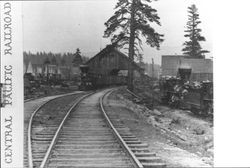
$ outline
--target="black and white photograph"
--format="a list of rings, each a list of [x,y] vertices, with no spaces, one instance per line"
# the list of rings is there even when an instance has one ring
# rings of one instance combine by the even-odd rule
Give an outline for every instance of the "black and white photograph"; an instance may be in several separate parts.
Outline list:
[[[24,142],[24,167],[93,167],[108,168],[129,167],[152,168],[175,167],[213,167],[213,61],[209,12],[201,2],[187,1],[113,0],[101,1],[89,1],[63,1],[23,2],[23,34],[24,98],[25,131]]]
[[[197,0],[104,0],[50,1],[1,1],[0,25],[1,29],[1,80],[0,84],[1,104],[1,167],[8,168],[146,168],[191,167],[246,166],[244,150],[248,138],[244,138],[247,119],[241,112],[245,110],[247,98],[241,97],[238,93],[248,94],[244,75],[240,73],[236,74],[238,70],[246,72],[245,60],[239,66],[232,66],[231,60],[235,65],[240,59],[233,59],[228,53],[242,56],[242,50],[237,50],[239,54],[234,50],[235,42],[241,44],[233,32],[228,33],[215,20],[220,20],[220,24],[229,27],[235,17],[224,13],[222,7],[214,2]],[[225,46],[219,45],[221,38],[233,44]],[[232,143],[236,138],[242,142]],[[223,48],[223,53],[219,52],[218,48]],[[242,104],[236,107],[237,100]],[[241,161],[237,162],[236,154]],[[235,86],[235,82],[243,86]]]

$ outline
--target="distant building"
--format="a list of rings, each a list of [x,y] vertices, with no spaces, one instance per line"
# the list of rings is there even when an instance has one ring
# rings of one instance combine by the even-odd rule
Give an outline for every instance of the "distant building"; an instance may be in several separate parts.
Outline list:
[[[213,61],[210,59],[203,59],[191,58],[187,56],[179,55],[163,55],[162,58],[162,76],[177,76],[179,67],[180,68],[190,68],[192,69],[192,73],[190,79],[192,81],[202,81],[206,80],[213,81]]]
[[[33,61],[35,60],[31,60],[28,62],[24,62],[24,74],[31,74],[36,78],[38,78],[42,76],[46,76],[48,75],[50,77],[55,76],[55,75],[62,78],[63,79],[69,79],[70,77],[70,72],[71,74],[70,67],[68,66],[61,66],[49,64],[37,63]]]
[[[52,75],[53,74],[57,74],[58,68],[56,65],[48,65],[46,66],[45,67],[45,73],[48,73]],[[47,68],[48,68],[48,69],[47,70]]]
[[[81,50],[77,49],[75,54],[69,53],[59,54],[55,54],[42,52],[38,52],[35,54],[24,52],[23,65],[23,71],[24,75],[27,74],[31,75],[36,79],[51,77],[58,79],[68,80],[72,80],[80,76],[80,65],[81,65],[88,60],[88,58],[83,56],[81,56],[80,51]]]
[[[27,67],[25,73],[29,73],[33,75],[35,75],[31,61],[30,63],[29,61],[28,66],[24,66]]]
[[[57,68],[59,69],[58,72],[61,76],[61,79],[65,79],[63,80],[68,79],[70,79],[71,74],[71,70],[69,66],[61,66]]]

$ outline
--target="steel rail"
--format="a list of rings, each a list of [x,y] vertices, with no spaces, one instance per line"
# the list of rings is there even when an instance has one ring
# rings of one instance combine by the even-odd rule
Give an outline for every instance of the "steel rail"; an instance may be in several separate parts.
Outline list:
[[[71,93],[60,95],[59,95],[56,97],[44,102],[45,103],[43,103],[37,108],[36,109],[32,114],[29,120],[28,129],[28,160],[29,168],[33,168],[33,160],[32,151],[31,136],[31,132],[33,119],[37,112],[42,108],[48,103],[58,98],[60,98],[66,96],[77,94],[80,94],[80,92],[76,92],[78,93]]]
[[[50,95],[38,97],[26,99],[25,98],[24,103],[25,103],[35,100],[44,98],[50,96],[61,96],[66,95],[64,96],[68,95],[80,93],[83,93],[80,91],[75,91],[72,93],[67,93],[55,95]]]
[[[104,94],[100,99],[100,103],[101,111],[102,111],[105,118],[108,124],[115,136],[122,146],[122,147],[128,155],[132,160],[132,161],[135,165],[136,166],[138,167],[136,168],[143,168],[143,166],[133,153],[125,142],[120,135],[113,125],[106,112],[103,105],[103,98],[109,93],[113,92],[116,89],[113,89],[109,91]]]
[[[25,99],[24,102],[25,103],[35,100],[40,99],[51,96],[53,96],[53,95],[47,95],[49,96],[44,96],[35,98]],[[54,95],[54,97],[55,96],[57,95]],[[66,94],[67,94],[67,93],[66,92]],[[63,93],[63,95],[64,95],[64,94]],[[58,96],[59,96],[59,95],[58,94]]]
[[[33,100],[35,100],[35,98],[29,98],[31,99],[26,99],[25,98],[24,103],[29,102]],[[41,98],[43,98],[42,96]]]
[[[44,158],[43,158],[42,162],[40,166],[40,168],[44,168],[49,158],[51,152],[55,144],[59,134],[61,130],[63,125],[64,125],[64,123],[68,117],[69,115],[78,104],[81,101],[85,98],[97,92],[92,92],[88,94],[83,96],[76,101],[71,107],[68,111],[66,115],[65,115],[56,132],[54,136],[46,153]]]
[[[45,102],[36,109],[32,114],[29,121],[28,130],[28,156],[29,168],[33,168],[33,159],[32,154],[31,139],[31,134],[32,122],[35,115],[44,105],[53,100],[55,99],[51,99],[51,100]]]

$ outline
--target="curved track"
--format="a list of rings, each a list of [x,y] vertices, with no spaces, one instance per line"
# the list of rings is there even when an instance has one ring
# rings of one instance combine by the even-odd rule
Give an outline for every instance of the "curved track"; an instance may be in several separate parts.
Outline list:
[[[75,168],[79,167],[84,168],[130,168],[134,167],[141,168],[162,168],[166,166],[161,160],[148,150],[148,145],[139,141],[129,130],[129,129],[121,124],[116,116],[106,113],[103,103],[103,98],[115,89],[107,89],[102,91],[90,93],[79,98],[76,98],[68,104],[66,100],[59,101],[58,108],[53,109],[52,113],[45,114],[54,106],[48,106],[46,110],[42,104],[37,110],[30,119],[29,134],[29,167],[52,168],[60,168],[71,167]],[[44,121],[41,132],[40,118],[53,117],[57,117],[51,122]],[[63,104],[67,104],[67,110],[59,110]]]
[[[40,136],[40,139],[34,138],[30,138],[30,161],[29,167],[34,167],[96,167],[118,168],[120,167],[143,167],[140,163],[122,140],[118,133],[112,125],[107,116],[102,105],[102,97],[111,90],[111,89],[84,96],[76,101],[68,111],[61,122],[55,133],[50,132],[48,129],[45,134]],[[34,149],[34,144],[36,144],[41,139],[41,143]],[[47,146],[49,140],[50,144],[44,151],[43,143]],[[34,155],[34,151],[39,151],[41,152]],[[31,119],[31,123],[36,114],[35,112],[34,115]],[[35,155],[39,162],[33,158]],[[53,133],[53,139],[50,138]]]
[[[52,96],[41,98],[36,99],[26,102],[25,103],[25,140],[25,150],[24,167],[38,167],[32,163],[38,161],[39,163],[39,158],[36,156],[32,156],[36,151],[41,149],[46,148],[46,146],[52,138],[47,135],[41,134],[41,132],[48,133],[57,127],[58,127],[57,123],[60,122],[61,118],[56,116],[57,114],[62,113],[62,114],[69,109],[76,99],[88,93],[82,92],[75,92],[61,95]],[[58,109],[57,106],[60,101],[66,103]],[[48,107],[54,115],[55,120],[51,114],[45,114],[49,112]],[[36,148],[38,144],[42,144],[43,147]],[[52,121],[53,121],[53,124],[47,124]],[[46,128],[42,127],[46,124]],[[42,121],[46,119],[46,122]],[[47,131],[43,131],[44,128]],[[41,157],[43,156],[38,156]]]

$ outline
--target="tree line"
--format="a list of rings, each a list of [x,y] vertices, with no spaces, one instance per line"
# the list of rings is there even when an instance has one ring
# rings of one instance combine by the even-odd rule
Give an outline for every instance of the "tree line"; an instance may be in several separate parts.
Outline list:
[[[28,52],[24,51],[23,54],[24,61],[27,65],[30,61],[34,64],[39,64],[41,65],[45,63],[45,62],[53,65],[64,66],[72,66],[72,63],[75,56],[75,53],[71,53],[69,52],[65,53],[61,53],[43,52],[35,52],[37,53]],[[81,56],[83,63],[87,61],[89,58],[85,56]]]

